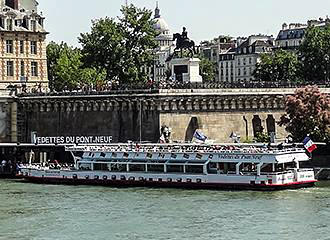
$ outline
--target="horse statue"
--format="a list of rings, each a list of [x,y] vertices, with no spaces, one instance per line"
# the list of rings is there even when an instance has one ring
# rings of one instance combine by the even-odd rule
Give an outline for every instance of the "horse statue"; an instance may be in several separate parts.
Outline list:
[[[181,50],[181,58],[182,56],[182,52],[185,48],[186,49],[189,51],[190,55],[190,57],[192,57],[197,53],[195,48],[195,44],[193,40],[190,40],[187,36],[186,28],[183,28],[183,32],[182,34],[178,33],[173,34],[173,41],[177,40],[176,41],[176,47],[174,51]]]

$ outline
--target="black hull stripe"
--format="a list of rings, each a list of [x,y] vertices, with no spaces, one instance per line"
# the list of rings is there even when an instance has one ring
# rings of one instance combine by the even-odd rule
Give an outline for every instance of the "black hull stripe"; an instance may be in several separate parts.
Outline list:
[[[204,189],[227,190],[252,190],[271,191],[289,189],[296,189],[300,188],[313,187],[316,181],[300,182],[291,184],[275,185],[253,184],[236,184],[214,183],[189,183],[185,182],[147,181],[113,180],[105,180],[83,179],[57,178],[51,178],[29,177],[24,177],[25,180],[29,182],[44,184],[54,184],[77,185],[90,185],[99,186],[122,187],[145,187],[168,188],[175,188],[198,189]]]

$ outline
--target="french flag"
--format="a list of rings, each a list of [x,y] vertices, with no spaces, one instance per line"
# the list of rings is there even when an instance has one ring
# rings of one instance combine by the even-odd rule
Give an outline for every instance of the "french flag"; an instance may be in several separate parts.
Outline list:
[[[306,137],[303,141],[304,146],[307,150],[310,154],[311,153],[316,149],[317,149],[317,147],[315,143],[308,137]]]

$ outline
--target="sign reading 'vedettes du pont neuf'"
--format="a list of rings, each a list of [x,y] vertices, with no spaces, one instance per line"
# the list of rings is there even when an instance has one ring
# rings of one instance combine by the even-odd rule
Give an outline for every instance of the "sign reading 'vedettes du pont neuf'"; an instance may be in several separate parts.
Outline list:
[[[32,138],[32,142],[36,144],[107,144],[111,143],[112,139],[112,136],[63,136],[49,137],[45,137],[33,136]]]

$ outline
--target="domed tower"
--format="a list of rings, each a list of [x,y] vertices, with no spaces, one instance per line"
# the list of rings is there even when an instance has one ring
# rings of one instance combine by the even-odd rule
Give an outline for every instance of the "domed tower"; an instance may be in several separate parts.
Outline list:
[[[155,10],[154,22],[155,22],[153,26],[155,30],[160,34],[155,38],[156,42],[157,40],[158,46],[155,50],[155,57],[153,71],[153,77],[150,78],[152,78],[157,82],[161,81],[166,80],[166,72],[169,68],[169,67],[166,61],[173,51],[173,36],[171,35],[169,27],[166,21],[162,18],[160,14],[160,10],[158,6],[158,1]]]
[[[154,19],[155,22],[153,27],[159,34],[156,38],[156,39],[159,43],[159,45],[161,48],[171,46],[173,42],[172,40],[172,36],[171,36],[169,27],[166,21],[162,18],[160,14],[160,10],[158,6],[158,2],[157,2]]]

